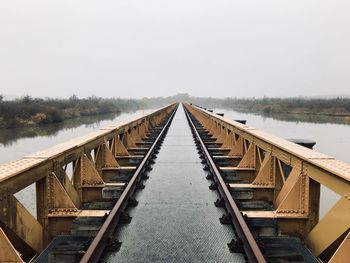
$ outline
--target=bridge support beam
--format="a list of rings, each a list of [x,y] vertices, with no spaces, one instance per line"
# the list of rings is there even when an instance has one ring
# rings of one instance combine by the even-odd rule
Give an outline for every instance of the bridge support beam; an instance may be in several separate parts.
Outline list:
[[[130,154],[125,146],[119,138],[120,137],[116,137],[115,140],[115,146],[114,155],[117,156],[130,156]]]
[[[102,193],[101,188],[105,185],[104,181],[95,166],[94,164],[85,154],[77,160],[75,164],[73,177],[74,183],[75,188],[76,188],[82,202],[83,203],[101,200],[102,198]],[[96,156],[99,156],[97,160],[98,166],[102,171],[103,162],[110,158],[106,158],[106,150],[105,146],[101,146],[104,148],[98,152]]]
[[[1,227],[0,228],[0,252],[1,250],[0,257],[0,262],[6,262],[11,263],[20,262],[24,262],[20,256],[7,237]]]
[[[29,212],[13,195],[9,195],[0,202],[0,218],[1,224],[5,225],[8,229],[14,233],[18,238],[22,240],[36,252],[40,252],[43,248],[43,236],[44,230],[40,223],[32,216]]]
[[[329,263],[344,263],[349,260],[350,256],[350,232],[349,232],[341,244],[338,248],[335,253],[330,260]]]
[[[317,256],[324,252],[345,233],[350,229],[350,202],[349,197],[344,196],[335,205],[312,230],[308,236],[307,242],[312,252]]]

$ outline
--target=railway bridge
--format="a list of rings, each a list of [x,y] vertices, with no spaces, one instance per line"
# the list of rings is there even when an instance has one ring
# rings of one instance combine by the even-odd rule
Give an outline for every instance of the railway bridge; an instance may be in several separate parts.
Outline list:
[[[259,262],[350,262],[350,165],[325,154],[272,135],[248,125],[244,122],[231,120],[204,108],[187,103],[175,103],[136,119],[103,128],[94,132],[0,166],[0,262]],[[321,184],[339,194],[340,199],[323,218],[319,220],[320,192]],[[36,215],[32,215],[16,197],[16,193],[32,185],[36,185],[32,197],[36,203]]]

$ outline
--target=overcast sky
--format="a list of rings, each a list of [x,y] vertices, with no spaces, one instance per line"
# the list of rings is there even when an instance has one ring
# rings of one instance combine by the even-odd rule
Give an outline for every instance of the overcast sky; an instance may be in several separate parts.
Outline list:
[[[67,97],[73,94],[83,97],[94,94],[103,97],[119,96],[124,97],[162,96],[185,92],[198,96],[226,97],[231,96],[309,96],[329,94],[350,94],[350,0],[344,0],[175,0],[124,0],[91,1],[87,0],[32,0],[28,1],[0,0],[0,93],[7,94],[59,97]]]

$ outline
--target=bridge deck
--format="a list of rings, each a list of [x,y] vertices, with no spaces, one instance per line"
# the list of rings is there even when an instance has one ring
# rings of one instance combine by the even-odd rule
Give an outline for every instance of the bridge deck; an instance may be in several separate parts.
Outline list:
[[[137,194],[137,198],[139,202],[138,206],[129,212],[133,219],[129,225],[120,228],[118,237],[122,244],[119,252],[110,254],[106,258],[106,262],[244,262],[244,257],[240,254],[231,253],[227,247],[226,243],[230,242],[234,234],[230,226],[220,224],[219,217],[223,215],[223,210],[215,207],[213,203],[217,198],[216,192],[208,189],[209,183],[205,178],[205,174],[194,144],[191,132],[184,113],[180,106],[171,125],[150,176],[146,183],[146,188]]]
[[[349,258],[350,204],[350,165],[323,154],[228,119],[196,106],[184,103],[185,113],[181,108],[176,112],[178,104],[172,104],[150,114],[123,124],[108,127],[7,164],[0,165],[0,262],[28,262],[34,258],[35,262],[96,262],[102,258],[108,262],[209,262],[273,262],[338,262],[338,259]],[[320,189],[321,184],[340,195],[340,199],[323,218],[319,221]],[[14,195],[29,186],[35,189],[37,216],[33,217]],[[116,238],[123,243],[119,251],[114,251],[121,245],[113,238],[116,230]],[[148,178],[145,190],[143,183]]]

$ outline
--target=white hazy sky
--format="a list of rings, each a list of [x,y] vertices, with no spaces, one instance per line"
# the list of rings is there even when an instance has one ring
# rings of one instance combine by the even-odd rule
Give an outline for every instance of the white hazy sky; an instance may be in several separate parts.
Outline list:
[[[328,94],[350,94],[350,0],[212,0],[109,0],[101,1],[79,0],[21,0],[0,0],[0,93],[21,95],[65,97],[75,94],[82,97],[94,94],[103,97],[115,96],[126,97],[161,96],[187,92],[192,95],[221,97],[234,96],[308,96]]]

